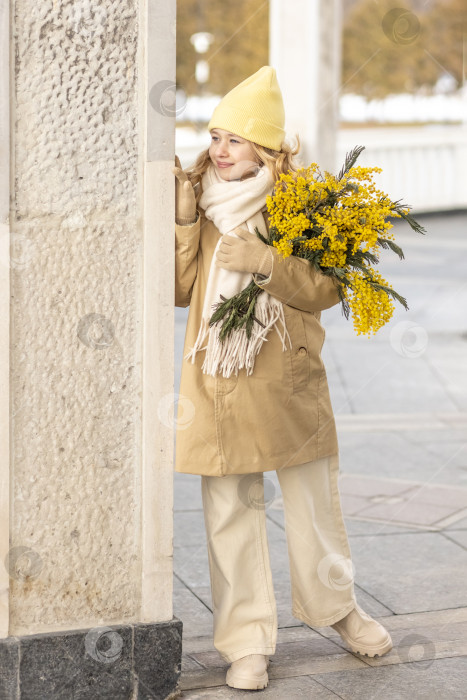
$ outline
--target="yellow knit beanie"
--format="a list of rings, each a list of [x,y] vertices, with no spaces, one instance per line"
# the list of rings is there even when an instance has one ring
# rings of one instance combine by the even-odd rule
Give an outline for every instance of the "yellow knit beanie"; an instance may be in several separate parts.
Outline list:
[[[216,108],[208,125],[208,130],[219,128],[230,132],[262,146],[276,150],[280,150],[285,134],[284,128],[285,114],[282,96],[278,83],[275,69],[269,66],[264,66],[255,73],[247,78],[225,95]]]

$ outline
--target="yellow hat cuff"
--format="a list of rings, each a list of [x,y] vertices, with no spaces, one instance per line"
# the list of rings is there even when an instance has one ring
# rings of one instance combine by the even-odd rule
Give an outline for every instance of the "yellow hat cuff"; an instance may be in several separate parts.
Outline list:
[[[219,128],[230,132],[269,149],[280,150],[285,137],[285,131],[278,126],[258,117],[252,116],[250,112],[246,112],[240,109],[232,107],[222,101],[215,110],[211,119],[208,125],[208,130]]]

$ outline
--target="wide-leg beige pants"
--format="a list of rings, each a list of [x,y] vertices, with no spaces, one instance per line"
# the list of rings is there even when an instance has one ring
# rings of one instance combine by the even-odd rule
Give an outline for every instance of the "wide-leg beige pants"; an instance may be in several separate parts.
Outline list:
[[[244,475],[202,476],[202,498],[207,539],[213,609],[213,643],[225,661],[232,662],[248,654],[275,654],[277,634],[277,615],[266,532],[266,511],[268,504],[264,497],[264,480],[263,471]],[[286,535],[291,577],[292,612],[295,617],[314,627],[331,625],[347,615],[356,605],[351,557],[338,489],[339,458],[338,454],[311,462],[277,470],[284,506]]]

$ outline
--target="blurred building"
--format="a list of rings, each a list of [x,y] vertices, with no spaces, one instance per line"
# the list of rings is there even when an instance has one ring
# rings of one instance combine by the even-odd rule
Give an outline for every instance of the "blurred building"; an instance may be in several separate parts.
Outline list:
[[[296,1],[291,5],[278,0],[269,2],[269,63],[276,68],[286,107],[286,132],[291,141],[297,132],[302,142],[301,160],[303,164],[318,162],[325,170],[338,171],[347,152],[356,145],[365,145],[365,150],[359,160],[361,165],[377,165],[384,170],[377,178],[378,185],[396,199],[403,198],[418,212],[465,208],[467,204],[467,173],[464,167],[467,143],[467,88],[456,85],[462,77],[455,78],[438,60],[424,43],[427,32],[426,25],[437,27],[444,43],[454,30],[454,14],[443,15],[443,23],[436,17],[436,2],[409,2],[410,9],[393,8],[389,0],[366,9],[367,0]],[[221,95],[213,94],[207,85],[203,96],[181,93],[178,112],[177,151],[185,167],[210,143],[206,126]],[[419,65],[429,64],[431,69],[420,74],[416,80],[435,80],[431,88],[372,98],[350,91],[356,86],[355,77],[364,74],[368,80],[385,82],[385,71],[374,72],[373,64],[377,59],[399,68],[395,85],[403,85],[405,72],[410,76]],[[361,27],[362,36],[353,37],[353,50],[361,44],[361,54],[342,57],[343,19],[349,22],[353,11],[359,11],[354,22],[358,23],[361,13],[368,25]],[[350,78],[342,76],[341,64],[353,66]],[[219,59],[222,49],[216,46],[213,62]],[[252,6],[249,21],[253,23],[255,16]],[[238,81],[246,77],[239,69]],[[353,25],[347,26],[347,37]],[[252,62],[251,71],[258,66]]]

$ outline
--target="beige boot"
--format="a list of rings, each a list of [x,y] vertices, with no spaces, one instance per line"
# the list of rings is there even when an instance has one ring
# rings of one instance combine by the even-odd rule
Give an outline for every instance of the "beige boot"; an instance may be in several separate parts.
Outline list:
[[[357,605],[348,615],[331,626],[332,628],[336,630],[350,647],[352,651],[371,657],[377,656],[381,656],[389,651],[392,647],[392,641],[388,632],[382,625],[372,618]]]
[[[251,690],[264,689],[268,684],[268,677],[267,668],[269,665],[269,656],[260,654],[251,654],[234,661],[229,668],[226,675],[226,684],[235,688]]]

